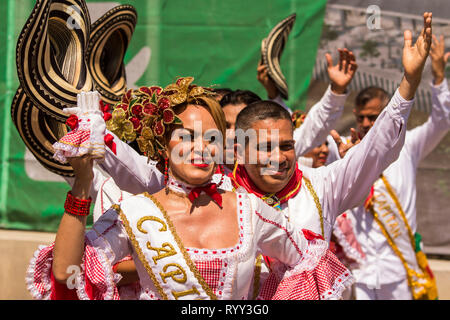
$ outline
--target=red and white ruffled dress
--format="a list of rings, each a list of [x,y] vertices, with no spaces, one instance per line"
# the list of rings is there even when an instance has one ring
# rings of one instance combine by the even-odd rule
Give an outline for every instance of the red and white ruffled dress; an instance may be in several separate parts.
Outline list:
[[[259,255],[269,256],[280,261],[280,267],[271,273],[278,278],[276,288],[271,288],[270,299],[340,299],[342,292],[354,281],[349,271],[328,248],[328,244],[318,235],[308,230],[297,231],[286,218],[254,195],[236,192],[237,214],[240,231],[239,241],[234,247],[222,249],[210,249],[184,248],[200,274],[216,297],[220,299],[247,299],[253,295],[254,289],[255,261]],[[162,299],[145,268],[143,262],[135,250],[125,229],[124,224],[116,210],[112,208],[100,217],[91,230],[86,233],[85,250],[82,266],[73,282],[77,284],[74,289],[70,289],[64,284],[57,283],[52,274],[53,245],[40,248],[34,255],[27,272],[27,287],[34,299],[97,299],[101,300],[126,298],[127,293],[119,294],[117,283],[122,277],[114,271],[113,265],[130,254],[134,259],[140,281],[136,299]],[[155,204],[151,199],[142,195],[137,195],[122,201],[121,208],[129,201],[139,202],[138,207]]]

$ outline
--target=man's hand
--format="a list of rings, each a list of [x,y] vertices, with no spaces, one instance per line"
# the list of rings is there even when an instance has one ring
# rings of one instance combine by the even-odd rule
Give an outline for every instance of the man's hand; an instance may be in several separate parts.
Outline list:
[[[342,139],[336,130],[334,130],[330,131],[330,135],[332,136],[334,140],[337,145],[339,154],[342,159],[350,149],[359,143],[360,143],[361,139],[359,138],[357,133],[355,129],[351,127],[351,138],[350,142],[346,143],[343,142]]]
[[[278,90],[273,81],[270,77],[268,73],[268,67],[262,63],[261,59],[258,64],[257,71],[257,80],[262,84],[266,91],[269,99],[275,99],[278,95],[279,94]]]
[[[339,60],[338,64],[334,65],[330,54],[325,54],[327,62],[327,67],[328,73],[331,83],[331,88],[334,93],[339,94],[344,94],[348,85],[349,85],[355,74],[358,66],[357,65],[355,57],[352,51],[347,50],[349,49],[343,48],[345,49],[338,49],[339,53]]]
[[[443,35],[439,36],[439,41],[436,36],[432,34],[433,41],[431,45],[430,55],[432,63],[432,73],[434,80],[434,84],[437,85],[441,84],[445,77],[445,67],[449,57],[450,57],[450,52],[445,53],[445,44]]]
[[[403,98],[407,100],[412,100],[422,77],[422,72],[431,47],[432,39],[432,13],[426,12],[423,14],[424,20],[424,26],[414,45],[412,42],[412,34],[410,30],[406,30],[404,33],[404,44],[402,61],[404,70],[404,78],[400,86],[399,91]]]

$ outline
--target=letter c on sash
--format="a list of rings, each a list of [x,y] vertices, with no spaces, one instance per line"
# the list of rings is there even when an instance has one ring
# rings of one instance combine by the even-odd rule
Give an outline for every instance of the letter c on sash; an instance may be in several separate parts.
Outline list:
[[[137,229],[141,232],[145,234],[147,234],[147,231],[142,228],[142,224],[146,221],[150,220],[158,222],[163,226],[158,230],[161,232],[167,231],[167,226],[164,221],[154,216],[145,216],[138,220],[137,225]]]

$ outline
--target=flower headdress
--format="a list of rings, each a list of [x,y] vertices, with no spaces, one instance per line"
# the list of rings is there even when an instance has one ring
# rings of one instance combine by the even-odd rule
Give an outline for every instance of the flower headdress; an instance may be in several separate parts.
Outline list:
[[[174,106],[187,102],[195,102],[199,98],[203,96],[213,96],[214,94],[211,89],[198,86],[192,84],[194,77],[181,77],[174,83],[169,85],[163,89],[157,86],[146,87],[142,87],[136,90],[129,89],[122,97],[121,101],[114,106],[111,118],[107,122],[107,129],[111,131],[124,141],[131,142],[136,141],[139,147],[140,151],[150,159],[157,161],[161,160],[162,153],[165,149],[164,134],[170,125],[177,124],[182,124],[180,118],[176,116],[173,110]]]
[[[296,111],[292,113],[291,117],[295,128],[299,128],[303,123],[305,119],[306,115],[306,114],[300,111]]]

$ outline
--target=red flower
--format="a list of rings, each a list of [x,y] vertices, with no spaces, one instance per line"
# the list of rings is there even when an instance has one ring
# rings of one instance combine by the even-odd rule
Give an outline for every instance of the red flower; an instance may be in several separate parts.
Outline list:
[[[141,125],[141,124],[140,120],[136,117],[133,117],[129,120],[133,123],[134,130],[138,131],[136,130],[140,129]]]
[[[76,115],[72,114],[66,121],[66,125],[68,125],[71,129],[72,130],[76,129],[78,126],[78,117]]]
[[[163,120],[160,120],[155,123],[153,130],[155,135],[158,136],[162,136],[164,134],[165,130],[164,123],[163,125]]]
[[[138,90],[148,95],[149,96],[153,95],[152,94],[151,90],[149,89],[151,88],[146,87],[142,87]]]
[[[111,119],[112,117],[111,113],[106,112],[103,114],[103,118],[105,122]]]
[[[126,104],[118,104],[120,105],[116,106],[116,110],[118,108],[122,108],[125,112],[126,114],[128,111],[128,105]]]
[[[154,115],[158,111],[158,107],[155,105],[151,103],[147,103],[149,104],[145,104],[143,108],[143,112],[148,115]]]
[[[131,99],[131,95],[133,90],[131,89],[130,89],[123,95],[122,100],[122,102],[126,104],[128,104],[129,103]]]
[[[164,110],[170,107],[170,100],[166,98],[162,98],[158,100],[158,107],[162,110]]]
[[[137,117],[141,118],[142,116],[143,106],[138,104],[134,105],[131,109],[131,113]]]
[[[110,110],[110,105],[105,103],[101,100],[100,101],[100,109],[103,113],[111,111]]]
[[[169,124],[173,122],[175,118],[175,116],[174,112],[170,109],[165,109],[163,112],[163,120],[165,124]]]
[[[108,134],[104,136],[104,141],[106,146],[107,146],[112,150],[115,155],[116,153],[116,145],[114,141],[113,142],[114,138],[111,134]]]
[[[157,86],[153,86],[149,88],[151,93],[151,94],[156,93],[158,95],[160,95],[162,91],[162,88]]]

